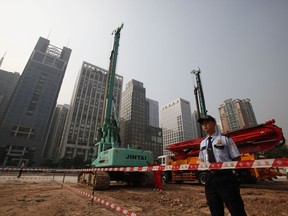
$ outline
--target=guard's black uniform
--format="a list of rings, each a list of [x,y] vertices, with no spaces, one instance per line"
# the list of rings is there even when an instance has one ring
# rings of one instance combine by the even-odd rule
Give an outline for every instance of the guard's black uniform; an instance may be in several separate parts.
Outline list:
[[[231,170],[221,170],[217,171],[207,171],[206,175],[205,188],[205,192],[208,203],[212,216],[224,216],[224,209],[223,202],[224,202],[229,211],[232,216],[246,216],[246,213],[244,209],[244,205],[242,199],[240,195],[239,184],[237,178]]]

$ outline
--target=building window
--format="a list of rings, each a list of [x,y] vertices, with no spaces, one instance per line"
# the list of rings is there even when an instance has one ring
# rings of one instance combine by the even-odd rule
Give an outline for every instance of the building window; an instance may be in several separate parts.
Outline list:
[[[35,135],[35,129],[26,127],[14,126],[10,135],[16,137],[21,137],[31,139],[33,139]]]
[[[42,62],[45,56],[43,53],[35,52],[32,58],[34,60],[39,61],[37,62]]]
[[[47,56],[46,57],[44,60],[44,64],[51,65],[55,64],[54,63],[54,59],[55,60],[53,57]]]
[[[59,59],[56,59],[55,64],[56,68],[61,69],[59,70],[63,70],[65,63],[65,62]]]

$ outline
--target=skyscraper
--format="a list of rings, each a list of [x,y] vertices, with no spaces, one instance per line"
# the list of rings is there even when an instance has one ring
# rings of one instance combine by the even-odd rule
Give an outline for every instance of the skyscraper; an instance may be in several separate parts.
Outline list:
[[[198,122],[199,116],[198,117],[198,113],[195,109],[192,113],[192,139],[200,138],[201,136],[201,130],[202,130],[201,126]]]
[[[160,114],[160,121],[161,127],[163,131],[163,150],[164,148],[163,154],[166,155],[172,154],[171,152],[165,149],[168,145],[172,144],[193,139],[192,117],[191,113],[190,102],[181,98],[178,98],[172,102],[162,107]]]
[[[84,61],[82,67],[78,76],[74,90],[66,123],[63,138],[61,141],[61,158],[65,157],[69,158],[80,157],[84,160],[90,159],[92,148],[96,142],[98,128],[102,127],[102,116],[104,113],[103,104],[104,100],[106,83],[108,76],[108,71],[104,69]],[[116,74],[114,88],[114,110],[117,117],[119,111],[123,81],[123,77]]]
[[[49,159],[55,162],[57,162],[60,158],[60,148],[61,140],[63,133],[66,120],[68,115],[69,105],[65,104],[64,105],[58,104],[56,107],[53,117],[51,128],[48,139],[45,149],[44,156],[45,159]]]
[[[8,107],[10,101],[17,84],[20,77],[20,74],[16,72],[14,72],[14,73],[2,70],[0,70],[0,126],[1,126],[4,116],[5,112]],[[0,165],[6,156],[6,146],[4,145],[0,145]],[[4,56],[3,58],[2,56],[2,62],[3,60]],[[1,65],[1,61],[0,63]]]
[[[244,99],[242,100],[238,99],[234,100],[230,99],[228,99],[224,101],[224,102],[218,109],[222,126],[223,131],[234,131],[243,128],[251,127],[257,125],[257,123],[255,115],[252,106],[250,102],[250,99]]]
[[[143,149],[152,151],[155,159],[156,157],[162,154],[162,132],[161,128],[153,126],[153,123],[149,124],[149,102],[151,101],[146,99],[146,90],[141,82],[132,79],[126,85],[126,89],[122,92],[121,111],[120,116],[121,122],[120,126],[121,140],[121,145],[126,146],[130,146]],[[154,110],[152,106],[152,110]]]
[[[17,165],[24,161],[29,164],[34,164],[39,165],[41,161],[49,132],[52,118],[61,85],[72,50],[65,47],[61,49],[51,44],[49,40],[40,37],[27,63],[21,76],[2,123],[0,130],[0,145],[5,148],[5,157],[0,159],[3,165]]]
[[[5,113],[5,110],[8,108],[9,102],[15,89],[20,77],[20,73],[16,72],[12,73],[12,72],[5,71],[0,69],[0,126]]]
[[[158,101],[157,101],[150,99],[146,98],[146,99],[148,102],[148,107],[149,111],[148,109],[149,117],[149,125],[155,127],[159,127],[159,105]]]

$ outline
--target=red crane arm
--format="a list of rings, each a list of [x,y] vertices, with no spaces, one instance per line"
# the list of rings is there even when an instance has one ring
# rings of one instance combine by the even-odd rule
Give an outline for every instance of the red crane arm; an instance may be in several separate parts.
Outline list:
[[[236,131],[223,133],[226,135],[230,136],[235,142],[241,154],[242,153],[252,153],[264,151],[272,149],[285,143],[285,139],[282,132],[282,129],[274,124],[275,120],[273,119],[263,124],[258,125],[253,127],[241,129]],[[166,149],[174,153],[176,159],[184,159],[188,157],[196,157],[199,155],[199,151],[200,143],[204,138],[200,138],[169,145]]]

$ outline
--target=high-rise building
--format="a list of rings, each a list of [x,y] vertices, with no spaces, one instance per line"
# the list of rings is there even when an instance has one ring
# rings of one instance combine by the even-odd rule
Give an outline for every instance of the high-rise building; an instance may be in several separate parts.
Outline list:
[[[237,106],[239,106],[238,110],[240,118],[241,124],[242,122],[242,127],[244,128],[256,126],[258,124],[256,118],[252,105],[250,101],[250,99],[244,99],[240,100],[239,99],[235,100],[235,104],[236,102]]]
[[[153,121],[149,122],[149,109],[155,110],[149,105],[150,101],[146,99],[146,90],[141,82],[132,79],[126,85],[126,89],[123,91],[122,96],[120,117],[121,121],[120,125],[121,141],[121,145],[126,146],[130,146],[143,149],[152,151],[155,159],[162,154],[163,149],[162,142],[162,129],[158,127],[153,126]]]
[[[53,162],[57,162],[60,158],[60,146],[65,124],[67,118],[69,107],[68,103],[63,105],[59,104],[56,107],[53,117],[51,128],[48,139],[45,149],[44,156],[45,159],[49,159],[53,161]]]
[[[8,108],[9,102],[15,89],[20,77],[20,73],[16,72],[12,73],[12,72],[5,71],[0,69],[0,126],[6,110]]]
[[[150,99],[146,98],[146,99],[148,102],[149,112],[148,110],[149,116],[149,125],[154,127],[158,127],[159,129],[159,105],[158,101],[157,101]]]
[[[160,114],[160,121],[161,127],[163,131],[163,150],[164,148],[163,155],[171,155],[172,153],[165,148],[171,144],[172,144],[193,139],[192,117],[191,113],[190,102],[181,98],[178,98],[172,102],[162,107]]]
[[[0,70],[0,126],[1,126],[4,116],[5,112],[8,107],[10,101],[17,84],[20,77],[20,73],[14,72],[14,73],[3,70]],[[0,164],[6,156],[6,146],[4,145],[0,145]],[[0,59],[3,61],[4,56]],[[0,64],[1,66],[1,61]]]
[[[65,157],[68,158],[81,157],[85,161],[90,159],[92,152],[92,148],[96,142],[98,128],[102,128],[102,116],[105,111],[103,107],[104,103],[105,89],[108,76],[108,71],[104,69],[84,61],[82,67],[78,76],[72,97],[67,121],[66,122],[63,139],[61,141],[61,158]],[[118,116],[120,104],[123,81],[123,77],[116,74],[114,88],[114,110]]]
[[[244,99],[242,100],[238,99],[234,100],[230,99],[226,99],[223,104],[218,108],[223,131],[233,131],[238,130],[244,128],[251,127],[257,125],[257,123],[255,115],[252,106],[250,102],[250,99]]]
[[[48,136],[53,115],[61,85],[72,50],[65,47],[61,49],[55,46],[51,45],[49,40],[40,37],[26,65],[11,99],[0,129],[0,146],[5,147],[5,157],[0,159],[3,165],[18,165],[23,161],[31,165],[39,165],[41,161]]]
[[[198,122],[199,116],[198,117],[198,113],[195,109],[192,113],[192,139],[200,138],[201,136],[201,130],[202,130],[201,126]]]

